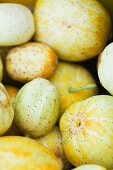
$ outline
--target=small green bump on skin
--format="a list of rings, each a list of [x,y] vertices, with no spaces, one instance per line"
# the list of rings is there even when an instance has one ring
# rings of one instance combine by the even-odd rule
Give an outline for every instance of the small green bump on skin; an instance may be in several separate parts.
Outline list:
[[[96,88],[98,86],[95,84],[89,84],[84,86],[78,87],[71,87],[67,90],[71,93],[78,92],[82,90],[88,90],[86,89]]]

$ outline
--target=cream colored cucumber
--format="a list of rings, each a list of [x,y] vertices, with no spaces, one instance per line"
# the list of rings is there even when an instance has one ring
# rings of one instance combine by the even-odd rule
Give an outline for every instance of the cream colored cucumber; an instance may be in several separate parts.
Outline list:
[[[35,31],[35,27],[34,20],[33,16],[31,12],[28,8],[23,5],[10,3],[0,3],[0,46],[10,46],[22,44],[30,40],[33,35]]]
[[[24,132],[29,134],[27,135],[34,137],[38,137],[46,134],[52,129],[56,122],[58,117],[59,109],[59,100],[58,93],[54,85],[47,80],[42,78],[37,78],[26,84],[21,88],[16,97],[14,101],[14,105],[15,115],[14,120],[15,124]]]
[[[83,165],[78,167],[72,170],[108,170],[104,167],[99,165],[93,164],[85,164],[87,165]]]
[[[105,89],[112,95],[113,95],[113,75],[112,77],[113,73],[113,43],[112,43],[107,46],[106,47],[100,55],[98,61],[98,74],[100,82]]]

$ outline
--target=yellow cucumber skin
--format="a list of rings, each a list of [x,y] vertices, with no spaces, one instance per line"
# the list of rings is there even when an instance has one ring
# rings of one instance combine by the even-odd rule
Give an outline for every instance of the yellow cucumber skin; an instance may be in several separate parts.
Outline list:
[[[79,166],[85,164],[96,164],[101,165],[105,167],[109,170],[113,169],[113,116],[113,97],[108,95],[97,95],[77,103],[70,106],[63,115],[60,120],[60,129],[61,131],[63,144],[66,155],[69,161],[75,166]],[[103,153],[104,154],[99,154],[99,153]]]
[[[87,60],[96,56],[101,53],[105,46],[109,37],[111,34],[111,20],[109,14],[105,9],[98,1],[94,0],[53,0],[38,0],[35,6],[34,10],[34,14],[36,26],[36,30],[35,39],[36,41],[45,43],[52,47],[52,49],[56,51],[58,55],[61,60],[70,61],[80,61]]]
[[[57,68],[54,74],[50,78],[49,80],[55,85],[58,90],[60,98],[60,116],[59,114],[60,118],[62,115],[69,106],[74,103],[85,99],[94,95],[97,95],[98,93],[98,87],[89,89],[81,90],[77,92],[70,93],[69,90],[70,87],[77,88],[90,84],[94,84],[96,83],[92,75],[87,69],[82,66],[78,64],[74,64],[66,62],[61,62],[61,60],[58,64]]]
[[[0,170],[40,170],[44,169],[45,170],[61,170],[61,166],[59,161],[56,156],[45,147],[34,140],[29,138],[17,136],[8,136],[6,137],[1,137],[0,140]]]
[[[44,44],[35,42],[29,42],[27,43],[22,45],[11,49],[6,57],[6,68],[7,72],[12,79],[18,81],[26,83],[36,78],[42,77],[40,78],[46,78],[46,79],[52,76],[57,66],[58,61],[57,56],[53,50],[48,46]]]
[[[35,7],[34,6],[36,2],[36,0],[0,0],[0,3],[15,3],[20,4],[31,7]]]

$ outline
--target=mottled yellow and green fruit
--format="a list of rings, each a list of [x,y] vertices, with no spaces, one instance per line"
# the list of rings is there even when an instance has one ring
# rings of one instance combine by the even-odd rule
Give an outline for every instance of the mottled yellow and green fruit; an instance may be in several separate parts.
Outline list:
[[[9,136],[7,137],[1,137],[0,140],[0,170],[7,170],[5,169],[12,170],[61,170],[61,166],[59,161],[56,156],[45,147],[37,142],[35,140],[24,137],[16,136]]]
[[[0,46],[9,46],[22,44],[30,40],[33,35],[35,31],[35,27],[34,20],[33,16],[31,12],[28,8],[24,6],[19,4],[7,3],[0,3],[0,38]]]
[[[21,129],[22,131],[23,132],[29,136],[34,137],[39,137],[43,135],[46,135],[54,126],[57,120],[59,112],[59,96],[56,87],[51,83],[47,80],[42,78],[37,78],[24,85],[19,91],[14,101],[14,105],[13,103],[15,113],[14,120],[15,125]]]
[[[108,170],[104,167],[99,165],[91,164],[86,164],[88,165],[83,165],[78,167],[72,170]]]
[[[65,62],[60,62],[59,61],[58,66],[53,76],[49,79],[56,87],[60,95],[60,116],[62,115],[67,108],[68,107],[72,104],[76,102],[80,101],[97,94],[97,88],[95,83],[96,83],[93,77],[89,71],[85,68],[82,66],[75,64],[73,64]],[[90,87],[91,85],[91,89]]]
[[[12,105],[12,104],[9,97],[7,92],[6,92],[5,88],[2,84],[1,82],[0,85],[0,135],[4,134],[10,127],[12,123],[14,116],[14,111]]]
[[[67,159],[64,151],[62,143],[62,139],[60,131],[58,127],[56,125],[48,134],[37,139],[36,140],[42,144],[55,154],[57,158],[58,157],[59,158],[62,164],[62,168],[65,170],[69,170],[71,166],[71,165]]]
[[[113,95],[113,75],[112,77],[113,73],[113,43],[112,43],[108,45],[103,51],[100,55],[98,59],[98,75],[100,82],[105,89],[112,95]]]
[[[111,33],[111,21],[110,17],[108,13],[102,5],[96,0],[42,0],[38,0],[35,7],[34,18],[35,16],[36,29],[35,40],[41,42],[45,43],[51,46],[57,53],[60,59],[68,61],[81,61],[89,59],[94,57],[101,53],[106,44],[109,37]]]
[[[73,165],[77,166],[85,164],[94,164],[101,165],[105,167],[109,170],[113,169],[113,97],[108,95],[97,95],[99,96],[94,96],[89,98],[85,100],[72,105],[66,111],[61,118],[60,123],[60,128],[62,136],[62,140],[65,152],[68,159]]]
[[[27,82],[39,77],[46,78],[48,78],[53,75],[54,72],[56,68],[58,61],[57,57],[54,51],[48,46],[44,44],[40,43],[32,42],[30,42],[25,44],[11,49],[8,54],[6,58],[6,69],[10,77],[15,80],[22,82]]]

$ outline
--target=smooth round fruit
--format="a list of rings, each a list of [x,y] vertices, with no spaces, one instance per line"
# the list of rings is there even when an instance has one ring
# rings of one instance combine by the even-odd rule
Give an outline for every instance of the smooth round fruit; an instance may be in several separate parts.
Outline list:
[[[47,80],[42,78],[37,78],[26,84],[21,88],[16,97],[13,104],[15,113],[14,121],[17,126],[24,132],[30,136],[35,138],[46,134],[52,129],[56,122],[58,117],[59,112],[59,100],[58,93],[54,85]]]
[[[24,6],[19,4],[7,3],[0,3],[0,38],[0,46],[7,46],[18,45],[26,42],[30,40],[33,35],[35,31],[35,27],[34,20],[33,16],[31,12],[28,8]]]
[[[7,170],[5,169],[12,170],[61,170],[60,164],[58,159],[56,158],[54,154],[50,152],[47,148],[33,140],[25,137],[9,136],[7,137],[1,137],[0,140],[0,169],[3,170]]]
[[[101,165],[105,167],[110,170],[111,169],[113,169],[113,116],[113,97],[108,95],[101,95],[97,96],[94,96],[83,101],[77,103],[69,107],[63,115],[60,121],[60,128],[62,135],[62,139],[65,152],[68,159],[73,165],[78,166],[84,164],[96,164]]]
[[[76,88],[82,87],[87,85],[90,84],[95,84],[95,81],[93,77],[89,71],[87,70],[82,66],[75,64],[68,63],[64,62],[60,62],[59,61],[58,66],[53,76],[49,79],[56,87],[57,88],[60,95],[60,116],[62,115],[67,108],[68,107],[72,104],[76,102],[80,101],[97,94],[97,87],[93,88],[86,88],[86,89],[74,92],[70,92],[70,90],[69,90],[71,87]]]
[[[1,57],[0,58],[0,82],[2,80],[3,76],[3,65]]]
[[[113,43],[112,43],[108,45],[100,55],[98,61],[98,74],[100,82],[105,89],[111,94],[113,95],[113,76],[112,78],[113,72]]]
[[[68,170],[69,170],[69,169],[71,166],[68,160],[67,159],[63,148],[61,134],[59,129],[56,125],[48,134],[37,139],[36,140],[42,144],[55,154],[57,158],[58,157],[61,161],[63,169]]]
[[[36,0],[0,0],[0,3],[16,3],[21,4],[32,7],[35,5]]]
[[[83,165],[78,167],[72,170],[108,170],[102,166],[98,165],[88,164],[87,165]]]
[[[1,82],[0,84],[0,135],[4,134],[10,127],[12,123],[14,116],[14,111],[12,106],[8,95],[3,85],[2,84]]]
[[[58,60],[57,61],[57,57],[54,51],[48,46],[44,44],[32,42],[19,46],[14,48],[10,50],[6,58],[6,68],[8,73],[12,79],[23,82],[27,82],[39,77],[48,78],[53,74],[56,68]]]
[[[35,17],[36,29],[35,40],[41,42],[45,43],[51,46],[57,53],[60,59],[68,61],[81,61],[89,59],[96,56],[101,53],[106,44],[107,41],[111,33],[111,20],[109,15],[102,5],[97,1],[95,0],[42,0],[38,0],[36,4],[35,9],[34,15]]]
[[[9,85],[5,85],[5,88],[9,96],[12,103],[13,103],[14,99],[16,96],[19,90],[17,87]]]

